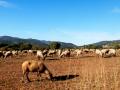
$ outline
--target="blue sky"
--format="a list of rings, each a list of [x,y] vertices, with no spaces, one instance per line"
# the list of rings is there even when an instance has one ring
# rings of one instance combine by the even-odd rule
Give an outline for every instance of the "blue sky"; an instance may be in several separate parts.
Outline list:
[[[73,43],[77,45],[82,45],[96,42],[104,40],[115,40],[120,39],[120,0],[0,0],[0,36],[6,35],[18,37],[23,38],[32,38],[42,40],[49,40],[58,41],[69,42]]]

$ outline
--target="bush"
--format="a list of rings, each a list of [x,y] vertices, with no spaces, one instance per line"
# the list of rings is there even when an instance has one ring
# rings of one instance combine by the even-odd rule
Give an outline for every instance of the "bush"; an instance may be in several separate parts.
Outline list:
[[[50,49],[59,49],[61,46],[61,44],[57,42],[51,42],[49,45]]]

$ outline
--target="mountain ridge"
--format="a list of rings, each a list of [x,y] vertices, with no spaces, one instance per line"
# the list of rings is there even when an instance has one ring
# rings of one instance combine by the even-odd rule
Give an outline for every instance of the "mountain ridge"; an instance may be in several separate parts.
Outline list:
[[[48,47],[51,42],[59,42],[61,44],[61,48],[73,48],[78,46],[72,43],[68,43],[59,41],[54,41],[40,40],[31,38],[25,39],[17,37],[7,36],[0,36],[0,43],[6,43],[13,44],[17,44],[21,42],[24,42],[36,45],[39,45],[43,47]]]

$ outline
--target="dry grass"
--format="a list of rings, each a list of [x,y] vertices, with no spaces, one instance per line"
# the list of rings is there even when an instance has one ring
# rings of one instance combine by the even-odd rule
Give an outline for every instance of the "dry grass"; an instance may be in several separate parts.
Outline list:
[[[120,90],[120,57],[108,58],[87,57],[81,57],[77,59],[73,58],[71,59],[65,58],[67,59],[55,60],[46,60],[45,63],[52,73],[56,80],[52,81],[46,80],[39,81],[41,82],[36,81],[36,76],[35,74],[31,74],[30,77],[32,80],[32,82],[30,83],[22,83],[20,82],[22,74],[21,67],[21,63],[26,60],[33,58],[34,60],[34,57],[18,57],[20,58],[8,59],[4,61],[0,61],[0,89],[4,90],[8,89],[15,90]],[[79,76],[76,76],[77,75]]]

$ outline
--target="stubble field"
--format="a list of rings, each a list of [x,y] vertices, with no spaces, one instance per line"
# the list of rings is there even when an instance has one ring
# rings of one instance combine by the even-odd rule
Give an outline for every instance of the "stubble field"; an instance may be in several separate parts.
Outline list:
[[[46,79],[43,74],[42,79],[42,81],[37,81],[37,78],[36,73],[30,73],[29,77],[32,82],[28,83],[22,83],[21,81],[22,75],[21,64],[26,60],[33,60],[37,59],[33,56],[18,56],[13,58],[8,58],[4,60],[2,58],[0,61],[0,90],[120,90],[120,57],[102,58],[95,57],[89,56],[85,56],[77,58],[72,57],[70,58],[63,58],[59,60],[53,59],[48,59],[44,61],[45,64],[53,74],[54,80],[51,81]]]

